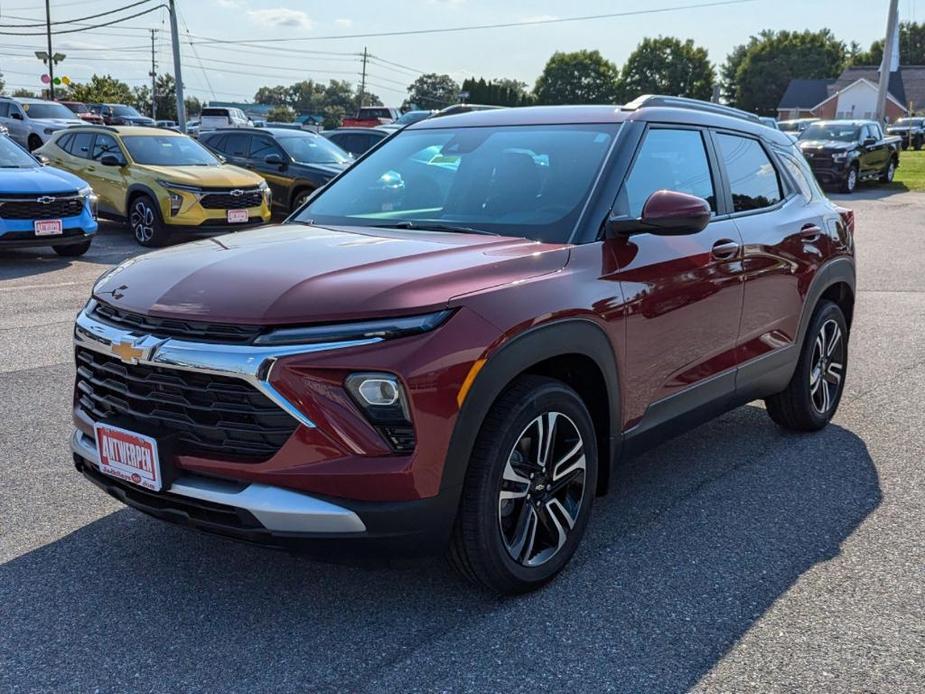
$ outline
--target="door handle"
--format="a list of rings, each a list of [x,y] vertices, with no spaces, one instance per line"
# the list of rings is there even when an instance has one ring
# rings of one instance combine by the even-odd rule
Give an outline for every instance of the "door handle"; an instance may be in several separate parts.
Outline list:
[[[822,230],[817,224],[809,223],[803,226],[800,231],[800,237],[807,242],[813,242],[819,239],[822,234]]]
[[[718,259],[728,259],[732,258],[738,254],[740,246],[737,242],[727,239],[721,239],[714,244],[711,252],[714,257]]]

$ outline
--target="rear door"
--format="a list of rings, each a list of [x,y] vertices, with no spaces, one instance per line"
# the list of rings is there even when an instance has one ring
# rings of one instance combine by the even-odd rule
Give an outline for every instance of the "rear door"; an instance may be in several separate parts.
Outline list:
[[[249,158],[249,153],[252,136],[245,132],[234,132],[228,134],[223,144],[224,155],[229,163],[246,168],[250,166]]]
[[[829,252],[825,218],[830,209],[802,158],[782,150],[776,154],[760,139],[739,133],[715,132],[714,140],[730,193],[732,217],[743,238],[744,306],[739,334],[737,362],[745,365],[739,375],[740,388],[750,386],[778,364],[771,359],[761,362],[761,358],[777,353],[782,360],[786,355],[785,350],[795,343],[805,296],[816,269]]]
[[[266,181],[271,190],[274,204],[288,211],[291,185],[293,181],[288,172],[290,164],[290,158],[275,140],[270,135],[254,135],[251,142],[248,167],[261,175]],[[277,155],[282,163],[271,164],[266,162],[266,156]]]
[[[638,218],[650,194],[665,189],[692,194],[708,200],[714,213],[713,220],[699,233],[676,236],[664,236],[642,233],[607,241],[610,255],[622,259],[617,274],[607,280],[619,279],[629,308],[626,326],[626,374],[632,387],[625,388],[627,422],[631,424],[646,412],[641,431],[651,428],[680,414],[729,397],[734,393],[737,339],[743,300],[741,268],[741,239],[735,222],[728,217],[711,143],[705,130],[674,126],[651,126],[646,133],[615,205],[614,214]]]

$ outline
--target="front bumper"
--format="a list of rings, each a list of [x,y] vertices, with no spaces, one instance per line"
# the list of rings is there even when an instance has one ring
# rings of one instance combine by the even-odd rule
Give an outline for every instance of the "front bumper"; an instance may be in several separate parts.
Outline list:
[[[232,223],[227,222],[227,212],[226,208],[206,207],[201,204],[201,197],[206,194],[171,188],[163,191],[159,196],[159,201],[163,222],[172,229],[193,232],[209,232],[224,231],[229,232],[261,225],[270,222],[272,215],[271,208],[272,200],[268,190],[263,196],[260,204],[245,208],[248,216],[248,222]],[[179,209],[174,212],[171,208],[171,195],[179,195],[181,199]]]
[[[81,215],[68,218],[62,220],[63,233],[58,236],[36,236],[34,232],[34,220],[18,219],[0,219],[0,248],[70,245],[83,242],[97,232],[98,224],[86,208]]]

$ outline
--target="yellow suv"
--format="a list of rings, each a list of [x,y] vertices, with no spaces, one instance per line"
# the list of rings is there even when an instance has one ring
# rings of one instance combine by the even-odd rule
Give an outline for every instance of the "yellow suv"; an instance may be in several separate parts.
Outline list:
[[[145,246],[158,246],[166,244],[174,231],[229,231],[269,222],[271,214],[271,194],[266,182],[257,174],[224,162],[194,140],[178,132],[148,127],[77,126],[59,132],[37,152],[47,157],[50,163],[85,179],[99,196],[99,216],[127,221],[138,242]]]

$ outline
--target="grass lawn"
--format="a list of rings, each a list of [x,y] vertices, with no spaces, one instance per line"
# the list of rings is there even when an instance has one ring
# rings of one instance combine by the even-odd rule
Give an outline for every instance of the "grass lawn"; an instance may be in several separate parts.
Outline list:
[[[907,150],[900,153],[900,165],[895,174],[893,187],[903,190],[925,192],[925,150],[917,151]]]

